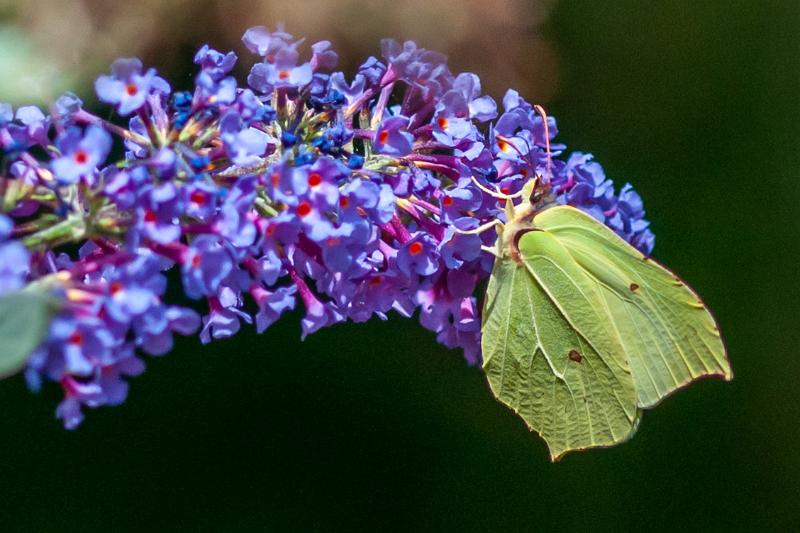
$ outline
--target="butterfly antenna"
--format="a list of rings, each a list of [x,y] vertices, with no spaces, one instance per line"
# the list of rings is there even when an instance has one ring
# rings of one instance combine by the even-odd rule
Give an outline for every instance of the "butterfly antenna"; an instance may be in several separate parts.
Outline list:
[[[510,200],[518,198],[522,196],[522,191],[512,194],[505,194],[501,192],[496,190],[490,189],[482,184],[473,176],[470,177],[472,181],[479,189],[493,197],[498,199],[505,200]]]
[[[538,105],[533,105],[534,109],[539,113],[543,120],[546,148],[546,166],[548,181],[552,181],[551,162],[551,152],[549,134],[548,122],[546,113],[542,106]]]

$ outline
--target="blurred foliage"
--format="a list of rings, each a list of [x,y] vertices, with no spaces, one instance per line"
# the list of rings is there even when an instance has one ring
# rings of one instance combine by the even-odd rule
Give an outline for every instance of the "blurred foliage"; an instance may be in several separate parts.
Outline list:
[[[455,68],[476,71],[496,98],[508,84],[547,107],[559,120],[561,139],[573,149],[593,152],[619,186],[630,180],[642,194],[657,236],[656,257],[687,279],[717,313],[737,377],[732,383],[710,380],[695,384],[646,414],[636,438],[620,447],[570,455],[555,466],[548,463],[544,445],[510,412],[492,399],[479,369],[465,366],[458,353],[443,350],[414,322],[401,319],[333,327],[299,342],[299,316],[287,316],[261,337],[248,330],[232,340],[203,347],[189,339],[134,381],[127,404],[90,413],[78,432],[65,432],[52,417],[58,394],[49,388],[39,397],[29,395],[20,377],[0,383],[0,402],[6,414],[0,428],[0,523],[4,531],[161,529],[266,530],[629,530],[633,529],[794,530],[800,526],[797,380],[800,375],[798,305],[800,142],[800,3],[774,0],[670,1],[665,2],[562,0],[554,6],[523,2],[255,2],[44,2],[0,3],[4,26],[29,39],[41,60],[82,76],[85,88],[113,55],[141,55],[176,84],[189,85],[193,48],[207,41],[219,48],[235,47],[245,27],[285,20],[295,34],[334,41],[347,68],[378,50],[378,37],[390,35],[449,52]],[[53,19],[37,27],[36,15]]]

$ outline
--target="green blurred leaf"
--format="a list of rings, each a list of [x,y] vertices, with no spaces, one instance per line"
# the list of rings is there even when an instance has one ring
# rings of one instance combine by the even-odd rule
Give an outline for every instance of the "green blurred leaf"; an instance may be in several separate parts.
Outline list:
[[[55,308],[50,297],[38,292],[27,291],[9,294],[0,298],[0,377],[4,377],[14,374],[22,368],[31,354],[42,341],[47,331],[50,319]]]

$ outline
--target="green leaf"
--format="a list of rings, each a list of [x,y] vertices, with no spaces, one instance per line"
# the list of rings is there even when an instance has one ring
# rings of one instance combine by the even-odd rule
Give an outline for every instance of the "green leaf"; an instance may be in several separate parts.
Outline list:
[[[486,375],[496,397],[520,414],[530,428],[543,436],[554,460],[572,450],[613,445],[629,439],[637,429],[642,409],[652,407],[671,392],[702,376],[718,375],[731,380],[732,374],[716,323],[696,294],[671,272],[646,257],[594,218],[567,205],[546,209],[528,221],[530,210],[512,220],[501,235],[498,259],[489,282],[483,315],[482,345]]]
[[[41,293],[33,291],[23,291],[0,296],[0,378],[12,375],[24,367],[29,357],[42,341],[47,332],[50,319],[54,311],[54,306],[51,298]]]

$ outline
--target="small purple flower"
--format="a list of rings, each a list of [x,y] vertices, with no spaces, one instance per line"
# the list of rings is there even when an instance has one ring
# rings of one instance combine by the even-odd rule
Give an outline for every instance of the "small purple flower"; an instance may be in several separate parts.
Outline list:
[[[480,236],[464,234],[456,232],[456,229],[467,230],[478,226],[477,219],[466,217],[454,221],[445,231],[445,235],[440,245],[440,250],[442,259],[446,267],[450,269],[456,269],[461,268],[464,263],[474,261],[480,256],[482,242]]]
[[[124,402],[127,397],[128,391],[128,384],[124,377],[135,376],[139,375],[144,371],[145,366],[142,360],[131,354],[125,354],[120,357],[118,361],[103,367],[97,380],[97,384],[102,392],[103,399],[102,403],[111,406],[118,405]]]
[[[265,62],[254,65],[248,77],[248,82],[251,87],[263,93],[269,93],[275,88],[296,88],[305,86],[311,82],[313,74],[311,63],[297,65],[298,53],[294,48],[287,47],[278,51],[275,55],[274,62]]]
[[[225,54],[211,48],[207,44],[202,46],[194,56],[194,63],[200,66],[202,70],[208,74],[213,81],[220,81],[227,73],[231,71],[237,60],[236,54],[232,51]]]
[[[195,100],[199,103],[211,105],[227,105],[233,103],[236,99],[238,85],[235,79],[231,77],[216,80],[208,73],[204,71],[196,77],[196,87]]]
[[[93,382],[83,383],[76,380],[69,376],[65,376],[61,381],[65,396],[64,400],[59,404],[56,410],[56,417],[62,420],[65,428],[69,430],[77,428],[83,420],[84,416],[81,411],[82,404],[93,405],[97,405],[102,398],[102,388],[97,384]]]
[[[222,282],[232,270],[233,264],[230,254],[220,243],[217,237],[209,235],[201,235],[195,239],[185,252],[182,264],[182,271],[183,285],[187,296],[194,299],[214,295]]]
[[[382,121],[375,133],[373,141],[373,146],[376,152],[387,155],[402,156],[410,154],[414,137],[406,129],[408,125],[408,119],[400,116],[386,118]]]
[[[137,211],[137,222],[135,228],[140,235],[159,243],[164,244],[174,243],[181,235],[181,227],[175,223],[182,209],[181,198],[175,185],[171,181],[155,186],[147,186],[141,193],[141,204]]]
[[[51,324],[50,342],[60,351],[63,362],[65,372],[73,375],[88,376],[92,374],[96,368],[111,361],[115,340],[111,332],[105,328],[101,320],[90,317],[81,317],[80,320],[61,318],[54,319]]]
[[[395,196],[389,185],[378,185],[369,181],[355,180],[346,184],[341,191],[339,201],[339,219],[345,221],[363,220],[358,210],[365,212],[375,223],[386,224],[391,220],[395,212]]]
[[[288,287],[281,287],[272,292],[266,290],[260,286],[252,287],[251,293],[259,309],[256,315],[256,328],[258,333],[261,333],[279,318],[284,312],[295,308],[297,287],[293,285]]]
[[[275,54],[286,47],[295,48],[300,42],[291,43],[293,36],[283,30],[280,24],[275,32],[270,32],[266,27],[262,26],[253,27],[247,30],[243,36],[242,40],[247,48],[252,52],[264,58],[270,62],[274,61]]]
[[[58,145],[63,155],[53,161],[52,166],[57,179],[63,184],[72,184],[83,178],[93,182],[93,177],[98,165],[104,162],[111,148],[112,140],[108,132],[97,126],[89,126],[83,136],[78,128],[70,128],[58,139]]]
[[[14,240],[6,241],[13,228],[13,222],[6,216],[0,214],[0,296],[6,293],[18,290],[24,287],[27,276],[30,270],[30,254],[22,244]]]
[[[312,44],[312,53],[311,66],[314,71],[321,70],[329,71],[336,67],[338,59],[338,55],[332,48],[331,42],[326,40]]]
[[[241,326],[240,320],[244,320],[248,324],[252,323],[252,317],[238,308],[242,305],[241,295],[229,287],[221,287],[218,296],[210,299],[210,314],[203,318],[203,328],[200,333],[200,339],[203,344],[210,342],[212,337],[216,339],[227,338],[238,332]]]
[[[482,200],[481,193],[470,184],[465,187],[455,188],[445,191],[439,199],[441,207],[442,213],[441,217],[444,222],[451,223],[473,211],[477,210],[481,206]]]
[[[110,76],[106,75],[100,76],[95,83],[95,89],[99,99],[104,102],[115,105],[119,114],[123,116],[127,116],[141,108],[144,104],[149,94],[153,91],[165,94],[170,93],[169,85],[161,78],[157,76],[154,69],[150,69],[142,75],[142,62],[136,58],[128,59],[119,59],[112,63]]]
[[[256,238],[257,229],[252,219],[251,209],[256,195],[255,178],[251,177],[243,177],[238,180],[234,186],[226,196],[224,201],[219,208],[219,215],[213,226],[216,231],[235,247],[244,248],[253,244]]]
[[[237,112],[232,111],[225,114],[220,121],[221,136],[225,144],[226,149],[231,159],[236,165],[245,166],[256,164],[264,154],[270,141],[270,136],[266,133],[253,127],[244,126]]]
[[[50,120],[37,106],[24,106],[17,109],[15,116],[17,124],[13,124],[9,126],[9,130],[19,146],[28,146],[36,144],[43,146],[49,145],[48,133],[50,126]]]
[[[439,267],[439,253],[437,243],[432,237],[425,233],[419,232],[399,250],[397,257],[397,267],[407,276],[411,276],[417,274],[424,276],[428,276],[436,272]]]
[[[187,336],[193,334],[200,328],[201,318],[193,309],[173,306],[164,309],[163,321],[157,327],[139,331],[138,343],[144,351],[151,355],[162,355],[167,353],[173,348],[173,331]]]
[[[68,92],[57,98],[53,105],[53,118],[61,123],[65,125],[72,125],[74,115],[82,108],[83,104],[82,100],[72,93]]]

